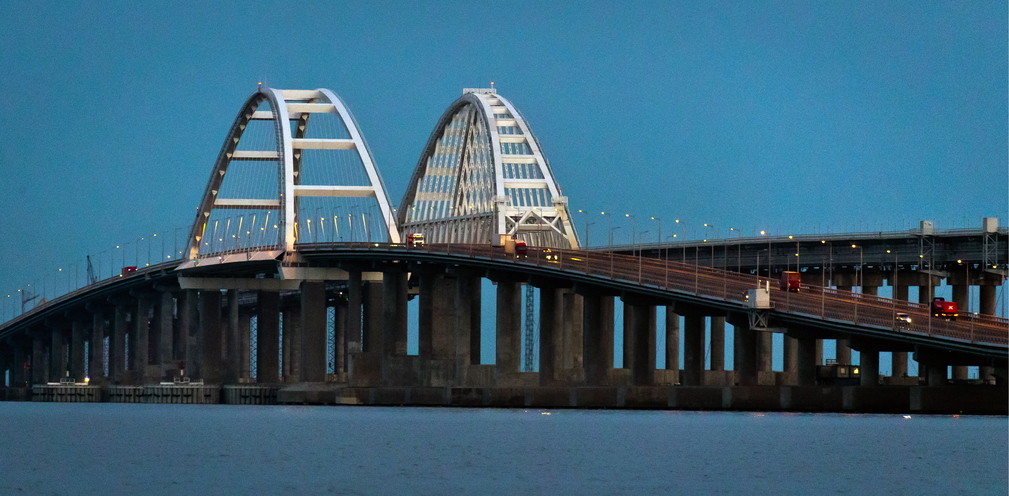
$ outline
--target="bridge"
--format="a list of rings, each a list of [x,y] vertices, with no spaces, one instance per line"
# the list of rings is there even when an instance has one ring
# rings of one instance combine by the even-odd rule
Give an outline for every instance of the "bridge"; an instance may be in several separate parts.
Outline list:
[[[994,316],[994,291],[1006,270],[1006,231],[995,226],[964,233],[918,232],[746,238],[581,249],[567,201],[529,126],[512,103],[492,89],[466,89],[437,122],[398,208],[392,207],[368,146],[348,108],[333,91],[259,88],[241,108],[215,162],[183,251],[186,256],[120,272],[41,303],[0,325],[0,370],[4,370],[6,396],[67,401],[310,402],[331,403],[901,411],[1005,411],[1009,321]],[[981,309],[950,321],[931,317],[927,302],[940,279],[950,279],[965,310],[970,284],[979,286]],[[804,281],[798,292],[782,290],[770,283],[782,269],[800,271]],[[783,334],[784,370],[772,371],[772,334]],[[838,340],[837,364],[827,368],[822,357],[823,339]],[[725,370],[725,322],[733,325],[733,370]],[[892,353],[894,375],[880,376],[880,352]],[[966,366],[979,366],[983,385],[966,384]],[[919,361],[922,377],[906,377],[909,356]],[[896,299],[874,295],[887,277]],[[919,286],[917,303],[907,301],[907,287]],[[484,298],[494,300],[493,318],[484,314]],[[851,364],[850,349],[860,351],[860,364]],[[486,280],[492,281],[495,295],[483,295]],[[616,300],[621,303],[622,322],[617,326]]]

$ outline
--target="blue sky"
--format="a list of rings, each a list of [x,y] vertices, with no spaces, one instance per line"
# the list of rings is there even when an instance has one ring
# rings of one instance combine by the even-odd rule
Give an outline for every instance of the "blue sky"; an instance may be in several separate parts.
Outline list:
[[[983,215],[1009,220],[1007,182],[1007,11],[1006,2],[522,2],[255,2],[0,2],[0,116],[0,162],[3,172],[0,290],[5,293],[74,264],[83,278],[83,258],[147,235],[188,229],[211,167],[237,111],[260,81],[277,88],[331,88],[349,105],[371,147],[394,204],[398,204],[422,148],[439,116],[464,88],[495,84],[528,118],[573,208],[594,212],[594,218],[575,217],[579,229],[595,220],[594,245],[605,241],[599,210],[662,218],[666,235],[673,233],[672,219],[681,217],[698,237],[707,221],[725,233],[730,225],[749,235],[764,228],[773,234],[907,229],[928,218],[942,228],[978,226]],[[629,224],[616,232],[618,243],[630,240]]]

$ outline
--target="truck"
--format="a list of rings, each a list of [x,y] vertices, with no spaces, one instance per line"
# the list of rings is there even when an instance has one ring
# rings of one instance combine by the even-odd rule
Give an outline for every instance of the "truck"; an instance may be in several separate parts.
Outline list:
[[[411,247],[422,246],[425,244],[425,237],[423,233],[412,233],[407,236],[407,245]]]
[[[780,288],[782,291],[797,292],[800,290],[801,280],[800,273],[795,271],[782,271],[780,278]]]
[[[932,316],[942,318],[946,320],[955,320],[958,316],[958,304],[955,302],[947,301],[942,297],[936,297],[932,300],[931,309]]]

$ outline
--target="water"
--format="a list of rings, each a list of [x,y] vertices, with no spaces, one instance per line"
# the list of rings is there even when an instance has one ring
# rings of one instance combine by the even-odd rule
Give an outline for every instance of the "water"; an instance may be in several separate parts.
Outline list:
[[[21,403],[0,403],[0,494],[367,494],[803,494],[997,494],[1006,495],[1009,424],[1006,417],[869,415],[706,412],[465,409],[427,408],[235,406]]]

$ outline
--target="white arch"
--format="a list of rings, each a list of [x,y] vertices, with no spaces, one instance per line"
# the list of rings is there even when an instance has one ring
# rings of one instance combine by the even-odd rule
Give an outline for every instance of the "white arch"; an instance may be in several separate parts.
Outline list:
[[[466,89],[461,97],[451,104],[439,120],[422,153],[401,204],[398,219],[403,232],[422,232],[433,242],[495,243],[501,235],[512,235],[532,245],[578,248],[579,243],[567,209],[567,198],[562,195],[547,161],[527,122],[510,102],[491,89]],[[489,153],[492,174],[485,174],[485,155]],[[493,191],[493,199],[485,202],[480,190]],[[475,178],[486,182],[475,186],[466,181]]]
[[[265,249],[281,249],[288,252],[294,252],[299,241],[298,224],[300,216],[298,198],[310,197],[375,198],[390,242],[400,243],[400,234],[396,227],[386,191],[369,149],[350,111],[339,97],[330,90],[322,88],[311,90],[286,90],[270,88],[262,88],[249,98],[233,123],[211,174],[190,233],[188,255],[191,261],[207,254],[200,250],[210,244],[204,240],[208,222],[214,209],[236,209],[277,210],[281,219],[277,227],[280,231],[275,243],[260,245]],[[368,185],[338,184],[303,184],[300,172],[300,159],[302,150],[334,151],[355,150],[368,180]],[[220,198],[218,194],[232,160],[247,160],[273,162],[278,166],[278,190],[275,197],[266,199]],[[236,151],[249,122],[255,120],[272,122],[277,139],[274,150]],[[305,132],[313,114],[336,113],[349,134],[349,138],[305,138]],[[268,104],[270,110],[259,110],[261,104]],[[291,121],[297,124],[293,133]]]

